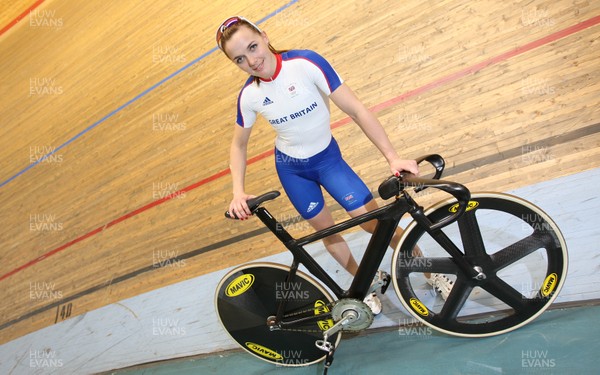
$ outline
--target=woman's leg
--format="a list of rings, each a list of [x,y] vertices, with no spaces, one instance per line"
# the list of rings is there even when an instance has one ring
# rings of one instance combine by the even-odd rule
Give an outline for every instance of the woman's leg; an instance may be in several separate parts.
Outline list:
[[[322,239],[327,250],[342,267],[344,267],[350,274],[355,275],[358,267],[358,265],[351,252],[347,243],[339,233]],[[329,227],[335,224],[328,207],[324,207],[319,214],[312,218],[307,220],[315,230],[321,230]],[[351,217],[355,217],[378,208],[377,204],[373,199],[365,205],[355,210],[347,212]],[[397,228],[390,244],[395,250],[403,233],[402,228]],[[361,224],[362,228],[369,233],[373,234],[376,224],[376,220]],[[413,256],[422,256],[421,252],[417,247],[413,252]]]
[[[357,209],[347,212],[351,217],[355,217],[378,208],[378,205],[375,200],[372,200],[363,206]],[[393,237],[389,245],[395,250],[398,245],[401,237],[404,232],[402,228],[398,227],[395,232]],[[377,224],[375,220],[367,222],[360,225],[366,231],[371,234],[373,233]],[[413,256],[423,256],[423,254],[417,245],[413,250]]]
[[[358,267],[357,263],[352,254],[347,243],[340,234],[335,234],[323,239],[323,242],[327,250],[339,264],[347,270],[350,274],[355,275]],[[322,230],[335,224],[330,211],[326,206],[315,216],[307,220],[315,230]]]
[[[320,165],[328,166],[330,147],[313,157],[301,160],[287,156],[276,149],[275,154],[276,168],[282,185],[295,208],[306,221],[316,230],[322,230],[335,224],[330,211],[326,206],[321,189],[321,184],[319,176]],[[358,267],[356,262],[346,242],[340,234],[334,234],[322,240],[327,250],[341,266],[345,268],[350,274],[355,275]],[[332,139],[333,150],[335,155],[337,145]],[[336,163],[336,157],[332,161]],[[339,148],[337,154],[339,155]]]

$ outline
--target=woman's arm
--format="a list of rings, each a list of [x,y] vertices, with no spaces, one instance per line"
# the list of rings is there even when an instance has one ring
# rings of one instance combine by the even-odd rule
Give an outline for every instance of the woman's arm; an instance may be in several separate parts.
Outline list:
[[[230,204],[229,212],[236,215],[239,219],[246,219],[251,214],[246,201],[254,196],[245,194],[245,176],[247,161],[247,148],[252,128],[246,128],[236,125],[234,131],[233,138],[230,149],[230,169],[232,177],[233,191],[233,198]]]
[[[389,139],[383,127],[379,121],[374,115],[356,96],[349,87],[344,83],[335,90],[330,96],[331,100],[343,111],[351,117],[360,127],[367,136],[380,151],[386,159],[393,174],[397,174],[403,171],[406,171],[414,174],[418,174],[418,168],[417,163],[413,160],[404,160],[399,157]]]

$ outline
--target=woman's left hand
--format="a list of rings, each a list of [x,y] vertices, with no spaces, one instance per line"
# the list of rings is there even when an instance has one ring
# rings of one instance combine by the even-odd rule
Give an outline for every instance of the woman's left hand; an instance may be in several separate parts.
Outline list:
[[[390,162],[390,169],[393,175],[398,176],[402,172],[408,172],[413,174],[417,176],[419,175],[419,168],[417,162],[414,160],[408,160],[396,159]]]

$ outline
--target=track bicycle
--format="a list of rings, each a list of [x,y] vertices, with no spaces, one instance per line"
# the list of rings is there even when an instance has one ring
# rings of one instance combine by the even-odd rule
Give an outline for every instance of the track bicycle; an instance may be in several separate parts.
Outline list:
[[[552,304],[564,284],[568,263],[566,243],[558,227],[546,213],[528,201],[512,195],[491,192],[473,193],[459,183],[440,180],[445,164],[441,156],[434,154],[417,159],[418,164],[426,160],[435,170],[435,175],[428,179],[408,174],[388,177],[378,188],[380,197],[391,202],[375,210],[297,239],[292,236],[261,204],[280,196],[276,190],[247,201],[250,209],[293,255],[291,266],[265,262],[240,265],[226,274],[218,285],[215,297],[216,310],[221,324],[237,344],[249,353],[263,360],[282,366],[304,366],[324,361],[325,373],[331,364],[343,331],[359,331],[367,328],[373,323],[373,313],[362,299],[376,289],[383,295],[391,283],[405,309],[421,323],[443,333],[464,337],[484,337],[506,333],[531,322]],[[349,289],[343,289],[315,260],[303,246],[357,226],[374,219],[377,223]],[[392,256],[391,275],[378,270],[401,218],[407,213],[413,216]],[[425,277],[434,273],[446,275],[454,283],[446,300],[432,293]],[[426,209],[420,206],[409,192],[419,192],[425,189],[435,189],[448,193],[450,197]],[[416,246],[423,251],[423,256],[414,256]],[[298,269],[302,264],[310,274]]]

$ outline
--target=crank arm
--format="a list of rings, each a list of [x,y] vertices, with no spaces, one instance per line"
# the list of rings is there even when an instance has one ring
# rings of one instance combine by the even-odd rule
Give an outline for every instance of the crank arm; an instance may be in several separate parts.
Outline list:
[[[335,324],[330,328],[323,333],[324,339],[322,340],[317,340],[315,343],[316,347],[328,353],[333,351],[334,347],[332,343],[328,341],[328,338],[342,330],[346,326],[354,321],[359,317],[355,311],[348,311],[340,321]]]

